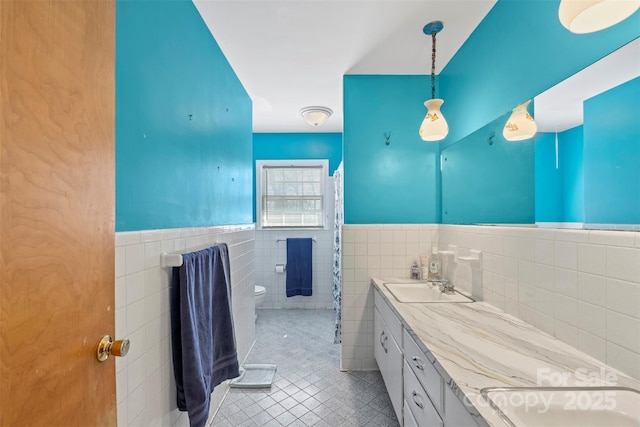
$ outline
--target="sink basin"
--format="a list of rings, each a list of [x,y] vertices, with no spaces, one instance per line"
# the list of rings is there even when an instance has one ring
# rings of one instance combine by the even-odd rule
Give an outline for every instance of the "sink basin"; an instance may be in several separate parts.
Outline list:
[[[404,283],[393,283],[384,283],[384,285],[389,291],[399,302],[408,303],[442,303],[446,302],[465,303],[474,302],[474,300],[456,291],[449,293],[444,293],[439,290],[437,286],[422,282]]]
[[[504,421],[506,425],[513,427],[527,426],[562,427],[597,427],[605,426],[628,427],[640,427],[640,391],[629,388],[621,387],[534,387],[530,388],[486,388],[481,390],[481,394]]]

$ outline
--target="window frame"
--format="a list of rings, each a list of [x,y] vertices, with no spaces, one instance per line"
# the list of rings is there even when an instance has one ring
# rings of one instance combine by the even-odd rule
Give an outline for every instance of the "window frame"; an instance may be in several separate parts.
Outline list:
[[[255,163],[256,189],[255,193],[256,211],[256,229],[265,230],[302,230],[306,229],[317,230],[324,230],[328,229],[329,222],[327,216],[327,185],[328,169],[329,163],[328,159],[317,159],[315,160],[257,160]],[[299,168],[312,167],[321,168],[321,191],[323,203],[322,212],[323,223],[322,226],[264,226],[263,221],[262,207],[263,191],[263,170],[265,167],[269,168],[288,167]]]

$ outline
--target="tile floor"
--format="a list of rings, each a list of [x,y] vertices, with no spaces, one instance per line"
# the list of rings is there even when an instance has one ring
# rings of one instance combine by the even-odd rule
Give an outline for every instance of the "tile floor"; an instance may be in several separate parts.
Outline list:
[[[213,427],[266,426],[286,426],[290,427],[305,426],[331,427],[369,426],[374,427],[399,426],[381,376],[378,371],[363,371],[343,372],[339,370],[340,345],[333,344],[333,331],[335,316],[333,310],[257,310],[256,343],[248,358],[246,363],[272,363],[278,365],[272,388],[254,389],[231,388],[213,422]]]

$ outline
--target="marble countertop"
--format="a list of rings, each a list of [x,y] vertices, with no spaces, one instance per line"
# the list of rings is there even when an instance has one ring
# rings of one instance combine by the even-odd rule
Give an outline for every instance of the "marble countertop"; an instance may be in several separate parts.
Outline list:
[[[640,389],[640,382],[553,337],[529,324],[484,302],[464,303],[399,303],[383,284],[399,280],[395,279],[386,280],[373,278],[372,283],[380,292],[400,319],[403,325],[444,379],[446,384],[474,416],[480,414],[489,425],[498,426],[506,425],[481,395],[481,389],[486,387],[585,386],[619,386]],[[412,280],[402,279],[405,283]]]

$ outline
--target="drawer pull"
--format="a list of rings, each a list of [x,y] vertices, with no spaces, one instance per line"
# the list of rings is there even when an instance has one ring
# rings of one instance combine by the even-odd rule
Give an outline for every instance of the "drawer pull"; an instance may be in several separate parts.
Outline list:
[[[412,393],[412,397],[414,402],[419,408],[424,409],[424,404],[418,400],[417,399],[418,393],[417,395],[416,391],[413,391]]]
[[[412,359],[416,368],[422,370],[424,370],[424,365],[418,357],[414,356]]]
[[[385,352],[386,354],[388,351],[388,347],[385,345],[388,337],[386,336],[385,331],[382,331],[380,335],[380,342],[381,346]]]

